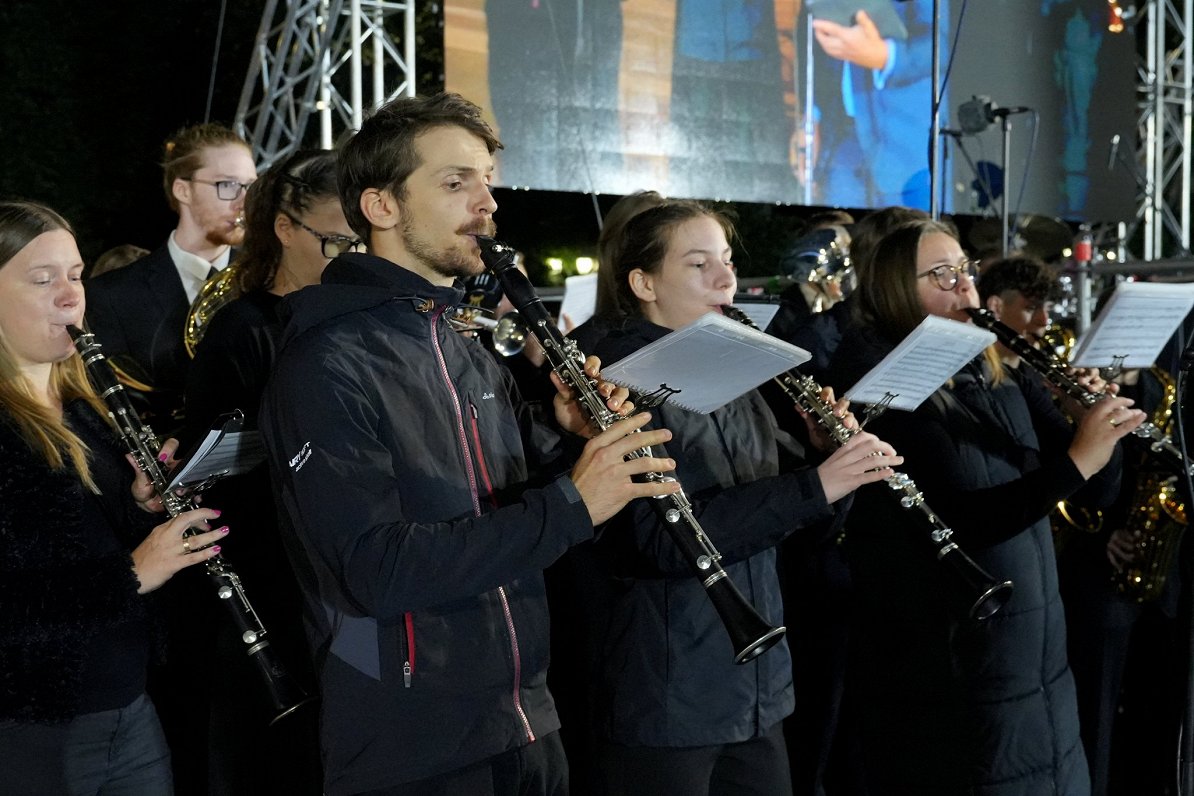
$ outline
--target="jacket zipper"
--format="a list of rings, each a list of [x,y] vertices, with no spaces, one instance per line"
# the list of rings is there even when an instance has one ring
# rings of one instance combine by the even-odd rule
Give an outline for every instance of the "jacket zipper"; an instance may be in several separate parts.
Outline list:
[[[446,307],[440,307],[431,315],[431,341],[437,361],[455,412],[458,438],[464,460],[475,516],[481,516],[481,510],[478,494],[476,473],[474,469],[465,427],[463,414],[459,398],[449,373],[438,338],[438,323]]]
[[[481,476],[485,487],[487,496],[491,505],[496,509],[498,504],[487,468],[479,435],[478,412],[476,405],[470,400],[469,404],[471,429],[474,442],[474,449],[476,453]]]
[[[404,687],[409,688],[411,687],[415,663],[415,642],[412,612],[405,612],[404,616],[406,644],[406,659],[403,666],[403,677]]]
[[[431,315],[431,337],[433,349],[456,415],[458,436],[464,458],[475,516],[482,516],[476,472],[474,468],[460,400],[449,373],[438,338],[438,323],[446,307],[441,307]],[[536,739],[520,700],[521,676],[521,659],[512,614],[504,586],[497,589],[510,640],[514,666],[513,703],[529,742],[533,743]],[[473,416],[472,427],[478,454],[489,497],[493,500],[492,489],[481,452],[476,416],[476,407],[470,404]]]

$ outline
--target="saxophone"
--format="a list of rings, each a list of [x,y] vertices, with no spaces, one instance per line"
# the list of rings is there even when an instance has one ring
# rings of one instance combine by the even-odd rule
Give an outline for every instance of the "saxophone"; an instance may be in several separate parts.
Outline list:
[[[1112,573],[1111,580],[1119,594],[1138,603],[1150,602],[1160,596],[1180,545],[1181,538],[1187,524],[1186,506],[1174,477],[1165,477],[1155,472],[1140,472],[1125,526],[1126,530],[1140,533],[1135,546],[1135,557],[1120,571]],[[1176,395],[1174,378],[1163,369],[1154,366],[1149,370],[1163,385],[1163,397],[1151,419],[1154,425],[1168,431]]]

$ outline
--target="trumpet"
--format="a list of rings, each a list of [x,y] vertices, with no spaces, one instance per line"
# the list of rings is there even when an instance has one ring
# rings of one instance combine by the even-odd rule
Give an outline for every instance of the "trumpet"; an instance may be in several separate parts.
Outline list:
[[[83,360],[93,385],[104,401],[121,437],[140,469],[148,475],[169,516],[173,517],[198,507],[193,497],[180,495],[169,488],[169,476],[156,457],[161,444],[151,429],[142,423],[93,335],[69,325],[67,330]],[[276,712],[271,725],[314,699],[291,678],[275,655],[268,639],[268,633],[248,599],[239,576],[218,553],[204,563],[206,572],[215,587],[217,597],[228,609],[240,635],[245,651],[263,679],[270,699]],[[185,535],[194,535],[197,531],[191,528]]]
[[[952,539],[953,531],[929,506],[914,481],[906,474],[895,472],[884,481],[898,498],[902,509],[917,509],[929,527],[929,539],[936,547],[936,559],[950,565],[950,570],[973,600],[967,610],[971,619],[982,620],[995,615],[1010,599],[1014,586],[1013,581],[995,579],[964,552]],[[847,427],[820,397],[822,387],[814,380],[793,368],[773,380],[794,403],[809,413],[839,448],[858,433],[859,429]],[[723,306],[724,315],[753,328],[759,328],[745,313],[733,306]]]
[[[975,325],[995,333],[1001,343],[1017,355],[1027,364],[1053,385],[1088,408],[1108,397],[1108,393],[1093,393],[1068,375],[1066,364],[1053,355],[1037,348],[1012,328],[997,320],[989,310],[984,309],[966,308]],[[1179,473],[1194,475],[1194,465],[1185,457],[1169,435],[1152,422],[1145,421],[1131,433],[1146,444],[1148,452],[1165,465]]]
[[[665,528],[701,582],[727,630],[735,652],[734,663],[741,664],[753,660],[780,641],[787,630],[782,626],[772,627],[747,601],[720,564],[720,555],[694,515],[688,497],[681,491],[651,501]],[[584,356],[574,342],[560,333],[528,279],[514,264],[514,250],[488,237],[478,236],[482,260],[500,281],[506,295],[517,309],[544,350],[547,361],[564,382],[575,391],[580,407],[599,429],[605,430],[620,418],[606,406],[593,381],[583,371]],[[649,473],[644,477],[650,481],[675,481],[661,473]],[[643,448],[629,455],[633,457],[651,456],[650,448]]]
[[[456,308],[454,314],[449,318],[449,322],[457,332],[484,330],[491,332],[494,350],[499,354],[505,357],[513,356],[523,351],[529,339],[531,332],[517,311],[511,311],[495,319],[480,307],[469,305]]]

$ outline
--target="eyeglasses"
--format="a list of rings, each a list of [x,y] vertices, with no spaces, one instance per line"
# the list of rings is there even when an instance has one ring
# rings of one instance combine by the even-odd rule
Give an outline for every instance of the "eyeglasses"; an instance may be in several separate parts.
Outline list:
[[[253,183],[244,183],[234,180],[225,180],[211,181],[193,177],[184,177],[182,180],[215,186],[217,196],[220,200],[231,201],[238,199]]]
[[[940,290],[947,291],[954,290],[963,275],[972,281],[976,278],[978,271],[978,261],[964,258],[955,265],[940,265],[921,273],[917,274],[917,278],[929,277]]]
[[[362,239],[336,234],[327,234],[321,233],[303,223],[287,212],[287,217],[295,224],[319,239],[321,244],[321,251],[324,257],[331,259],[336,257],[343,253],[357,250],[364,245]]]

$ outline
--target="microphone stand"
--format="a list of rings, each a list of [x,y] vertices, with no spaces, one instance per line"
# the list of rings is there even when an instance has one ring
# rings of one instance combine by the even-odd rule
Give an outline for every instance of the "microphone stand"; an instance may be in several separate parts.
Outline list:
[[[942,91],[940,84],[940,50],[941,0],[933,0],[931,56],[931,126],[929,138],[929,162],[930,184],[929,189],[930,215],[933,220],[939,220],[942,210],[937,191],[941,178],[939,166],[940,109]]]
[[[1178,765],[1179,785],[1178,793],[1187,796],[1194,793],[1194,592],[1189,565],[1190,555],[1179,550],[1178,555],[1179,577],[1181,581],[1178,616],[1185,643],[1185,668],[1186,678],[1183,709],[1181,718]],[[1176,377],[1177,411],[1175,416],[1177,440],[1183,456],[1188,456],[1184,422],[1187,403],[1187,387],[1186,378],[1191,367],[1191,359],[1194,355],[1194,330],[1184,346]],[[1194,484],[1188,471],[1183,480],[1187,505],[1194,494]]]
[[[815,129],[813,119],[815,105],[814,94],[815,77],[814,72],[814,33],[811,25],[812,21],[812,14],[805,14],[806,24],[804,98],[804,109],[802,123],[804,134],[801,144],[805,166],[804,183],[802,187],[803,202],[807,206],[813,204],[813,187],[815,171],[814,154],[814,139]],[[847,64],[842,68],[848,68]]]
[[[1001,163],[1003,186],[1000,207],[1001,229],[1001,249],[1002,257],[1007,258],[1009,254],[1010,244],[1010,227],[1009,206],[1010,184],[1009,175],[1010,153],[1010,116],[1004,113],[1001,117],[1002,142]]]

